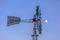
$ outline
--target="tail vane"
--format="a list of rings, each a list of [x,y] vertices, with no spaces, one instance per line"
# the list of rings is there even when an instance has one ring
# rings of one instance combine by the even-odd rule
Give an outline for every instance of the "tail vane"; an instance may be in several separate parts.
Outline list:
[[[15,24],[19,24],[21,20],[20,17],[8,16],[7,17],[7,26],[14,25]]]

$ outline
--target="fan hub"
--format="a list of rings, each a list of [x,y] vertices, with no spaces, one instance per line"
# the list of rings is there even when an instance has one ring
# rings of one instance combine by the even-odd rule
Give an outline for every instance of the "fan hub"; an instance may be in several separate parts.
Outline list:
[[[36,22],[41,20],[40,19],[36,18],[31,19],[34,21],[32,22]]]

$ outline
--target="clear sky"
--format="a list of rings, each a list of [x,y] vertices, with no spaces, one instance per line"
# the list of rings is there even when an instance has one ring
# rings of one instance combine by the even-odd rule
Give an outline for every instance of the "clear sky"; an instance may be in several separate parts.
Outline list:
[[[60,0],[0,0],[0,40],[32,40],[31,36],[33,31],[32,29],[33,27],[33,23],[22,23],[7,27],[7,16],[13,16],[20,17],[22,19],[26,19],[33,18],[33,14],[34,15],[36,11],[35,10],[37,5],[39,5],[41,9],[42,17],[42,33],[43,34],[39,35],[38,40],[60,40]],[[47,18],[48,22],[49,23],[45,23],[44,20],[46,20]]]

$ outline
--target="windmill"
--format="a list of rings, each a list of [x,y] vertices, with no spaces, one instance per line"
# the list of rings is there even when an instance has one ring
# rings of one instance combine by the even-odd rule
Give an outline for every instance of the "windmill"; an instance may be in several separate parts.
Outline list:
[[[36,6],[36,13],[35,13],[33,18],[31,19],[23,19],[23,21],[20,17],[8,16],[7,17],[7,26],[15,25],[16,24],[20,24],[18,23],[23,22],[34,23],[33,32],[33,36],[32,34],[33,40],[37,40],[38,35],[37,32],[38,29],[38,33],[41,34],[42,29],[40,28],[42,27],[41,22],[41,13],[39,7],[40,6]]]

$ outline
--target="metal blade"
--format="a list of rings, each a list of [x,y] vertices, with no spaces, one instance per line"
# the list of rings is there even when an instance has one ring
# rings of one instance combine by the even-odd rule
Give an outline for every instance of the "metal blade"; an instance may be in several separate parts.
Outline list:
[[[38,19],[40,19],[40,21],[37,21],[37,28],[40,35],[42,31],[42,30],[41,26],[42,28],[41,21],[41,13],[39,7],[40,6],[37,6],[36,11],[37,20]]]
[[[43,33],[42,32],[42,26],[40,22],[38,22],[37,27],[39,34]]]
[[[36,15],[38,19],[39,11],[39,6],[37,6],[36,9]]]

